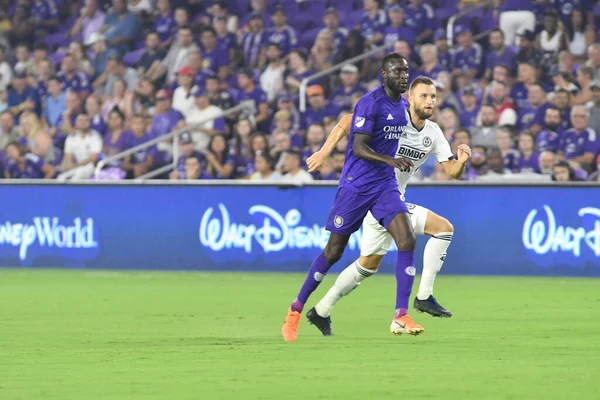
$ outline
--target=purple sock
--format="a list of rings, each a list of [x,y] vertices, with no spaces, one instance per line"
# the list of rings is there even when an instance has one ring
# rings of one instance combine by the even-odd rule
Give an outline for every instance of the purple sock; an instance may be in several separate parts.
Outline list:
[[[414,264],[414,251],[405,251],[399,250],[397,254],[396,266],[395,267],[395,272],[397,284],[396,305],[396,318],[402,315],[406,315],[408,310],[409,298],[411,293],[416,271]]]
[[[293,302],[291,307],[293,311],[301,312],[310,295],[314,292],[324,277],[331,266],[324,257],[322,252],[313,262],[302,287],[297,297],[296,301]]]

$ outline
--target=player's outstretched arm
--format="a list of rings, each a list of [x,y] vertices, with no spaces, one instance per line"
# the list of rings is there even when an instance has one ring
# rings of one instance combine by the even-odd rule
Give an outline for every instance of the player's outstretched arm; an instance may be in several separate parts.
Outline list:
[[[369,145],[371,136],[354,132],[353,149],[353,154],[357,157],[370,161],[384,163],[390,166],[404,170],[413,166],[412,161],[406,158],[395,158],[375,152]]]
[[[467,163],[471,157],[471,150],[469,146],[465,144],[461,144],[458,148],[458,160],[452,160],[443,163],[443,167],[447,174],[454,179],[460,179],[465,169]]]
[[[351,114],[347,114],[339,121],[333,129],[320,150],[316,152],[307,159],[308,172],[313,172],[320,169],[325,161],[330,155],[341,140],[350,133],[350,128],[353,115]]]

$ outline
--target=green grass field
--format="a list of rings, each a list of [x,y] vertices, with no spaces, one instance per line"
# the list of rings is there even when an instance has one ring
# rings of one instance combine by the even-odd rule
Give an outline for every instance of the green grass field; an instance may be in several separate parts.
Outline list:
[[[597,382],[600,371],[600,279],[461,277],[440,276],[435,286],[438,299],[456,314],[450,320],[439,320],[423,315],[413,314],[426,330],[422,337],[394,337],[388,330],[393,311],[394,279],[389,274],[373,277],[340,303],[332,316],[336,337],[324,338],[303,319],[298,342],[285,344],[279,333],[286,310],[303,279],[303,274],[244,274],[17,270],[0,270],[0,399],[285,399],[486,399],[600,399]],[[309,304],[316,302],[336,277],[329,276]]]

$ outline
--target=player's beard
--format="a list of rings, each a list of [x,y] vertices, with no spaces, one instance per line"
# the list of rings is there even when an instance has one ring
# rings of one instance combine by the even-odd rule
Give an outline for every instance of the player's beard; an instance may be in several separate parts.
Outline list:
[[[430,118],[433,114],[433,109],[430,111],[423,108],[419,108],[415,107],[414,112],[415,110],[415,113],[419,119],[424,120]]]

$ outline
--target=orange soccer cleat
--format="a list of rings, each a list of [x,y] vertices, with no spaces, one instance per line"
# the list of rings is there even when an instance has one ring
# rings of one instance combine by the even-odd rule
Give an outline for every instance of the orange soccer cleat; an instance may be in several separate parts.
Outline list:
[[[390,327],[391,332],[395,335],[400,335],[406,333],[412,335],[418,335],[424,333],[424,328],[420,325],[416,324],[409,315],[404,315],[394,320]]]
[[[290,308],[286,316],[284,323],[282,327],[282,334],[285,341],[288,342],[296,341],[298,333],[299,325],[301,314],[300,312],[294,311]]]

